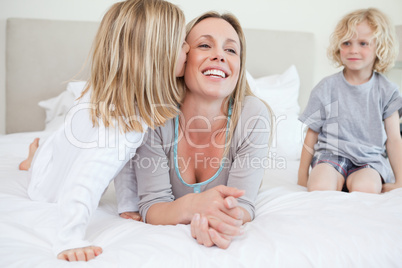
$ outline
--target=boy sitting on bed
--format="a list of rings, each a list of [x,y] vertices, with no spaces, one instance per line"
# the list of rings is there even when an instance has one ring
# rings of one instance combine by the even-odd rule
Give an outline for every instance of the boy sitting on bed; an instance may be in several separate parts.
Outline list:
[[[298,179],[298,185],[307,186],[308,191],[321,190],[334,190],[357,191],[371,193],[385,192],[402,186],[402,142],[399,129],[399,119],[402,113],[402,98],[397,87],[381,74],[391,68],[398,53],[398,46],[395,35],[395,31],[387,16],[377,9],[370,8],[355,11],[345,16],[338,24],[332,35],[328,55],[337,64],[344,67],[342,71],[324,79],[313,89],[307,107],[299,119],[309,127],[306,135],[301,157]],[[390,163],[395,177],[395,183],[391,182],[392,174],[389,164]],[[385,156],[385,148],[388,155],[389,163]],[[309,170],[310,163],[312,168],[310,175]]]

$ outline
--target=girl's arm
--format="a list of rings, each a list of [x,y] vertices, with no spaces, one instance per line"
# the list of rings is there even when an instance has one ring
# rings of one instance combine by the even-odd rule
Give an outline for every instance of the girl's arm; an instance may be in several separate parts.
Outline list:
[[[308,128],[304,142],[302,150],[299,169],[298,174],[298,184],[305,187],[307,186],[307,184],[309,173],[309,167],[311,163],[314,153],[314,146],[317,142],[318,140],[318,133]]]
[[[126,214],[132,212],[138,212],[139,210],[138,205],[139,199],[137,191],[137,180],[135,174],[135,167],[136,157],[130,159],[120,172],[114,179],[114,183],[116,196],[118,213],[124,218],[128,218],[121,214]]]
[[[386,148],[388,156],[395,178],[395,183],[387,183],[383,185],[383,192],[389,191],[393,189],[402,187],[402,164],[401,166],[402,158],[402,141],[400,133],[399,118],[399,114],[396,110],[392,115],[388,117],[384,120],[385,130],[387,135]]]
[[[110,183],[124,166],[130,158],[134,155],[144,136],[143,133],[134,132],[121,133],[117,127],[106,128],[100,121],[100,126],[94,128],[89,120],[87,103],[83,103],[70,110],[67,116],[64,131],[65,133],[60,140],[54,141],[60,144],[68,144],[69,148],[73,146],[77,147],[77,151],[73,159],[65,157],[65,161],[73,161],[72,165],[66,177],[64,186],[58,200],[59,222],[59,229],[54,244],[54,251],[57,253],[63,252],[58,256],[64,258],[66,249],[71,249],[67,253],[81,252],[87,249],[90,244],[88,241],[84,240],[87,227],[91,216],[97,207],[102,195]],[[96,246],[93,251],[99,252]],[[146,125],[142,125],[146,130]],[[56,153],[63,153],[59,151]]]
[[[77,158],[74,167],[70,171],[65,183],[64,190],[61,195],[58,202],[59,214],[59,230],[54,247],[55,252],[61,252],[67,249],[73,249],[76,251],[91,245],[87,241],[83,241],[90,218],[98,205],[102,195],[110,183],[137,148],[125,146],[124,140],[129,137],[133,140],[138,139],[140,144],[143,134],[141,133],[126,133],[111,137],[112,135],[109,136],[109,143],[112,140],[119,143],[117,147],[109,147],[86,149],[81,149],[82,151]],[[123,153],[122,159],[119,159],[119,153]]]

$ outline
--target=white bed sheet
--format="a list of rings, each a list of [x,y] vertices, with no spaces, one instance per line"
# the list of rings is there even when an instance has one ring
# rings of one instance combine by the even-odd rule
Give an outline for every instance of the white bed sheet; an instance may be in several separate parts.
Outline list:
[[[95,245],[101,246],[105,252],[90,262],[70,263],[56,259],[52,252],[51,239],[55,232],[56,205],[31,201],[27,196],[28,172],[18,170],[18,163],[27,156],[29,143],[36,137],[47,137],[47,132],[32,132],[0,136],[0,267],[168,267],[402,267],[402,188],[385,194],[377,195],[358,193],[324,192],[307,193],[304,187],[296,185],[298,161],[288,161],[286,169],[268,169],[258,197],[256,220],[245,225],[246,234],[235,239],[227,251],[214,247],[208,248],[199,245],[192,239],[189,226],[184,225],[170,226],[155,226],[120,218],[117,211],[113,185],[109,187],[92,218],[86,236]]]

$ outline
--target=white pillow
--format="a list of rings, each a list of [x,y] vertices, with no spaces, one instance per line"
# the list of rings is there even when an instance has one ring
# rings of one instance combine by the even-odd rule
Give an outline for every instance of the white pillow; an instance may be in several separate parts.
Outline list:
[[[50,122],[55,118],[64,114],[69,110],[75,99],[74,95],[70,92],[66,91],[64,91],[61,93],[56,97],[41,101],[37,104],[41,107],[45,109],[46,114],[46,118],[45,122],[46,124]]]
[[[85,81],[76,81],[74,82],[69,82],[66,90],[72,93],[75,97],[76,98],[80,97],[82,92],[84,89],[87,82]]]
[[[82,91],[85,86],[86,82],[84,81],[80,81],[76,82],[70,82],[67,86],[67,90],[64,91],[57,96],[56,97],[41,101],[37,104],[41,107],[44,108],[46,113],[45,126],[45,131],[53,131],[59,128],[63,124],[65,116],[69,110],[74,104],[75,100],[80,96]]]
[[[300,109],[298,102],[300,83],[299,76],[296,68],[293,64],[282,74],[278,74],[261,77],[253,80],[250,74],[246,78],[250,78],[251,82],[249,81],[250,86],[253,91],[256,95],[270,104],[271,108],[275,111],[282,111],[299,113]]]
[[[275,115],[276,121],[276,128],[272,143],[271,148],[272,157],[282,157],[288,160],[298,160],[300,159],[303,142],[304,132],[304,126],[298,119],[298,115],[290,113],[284,113],[279,116]]]
[[[272,75],[254,79],[250,73],[246,72],[246,76],[249,84],[254,94],[269,104],[273,111],[275,116],[275,120],[276,130],[271,148],[271,157],[283,157],[287,160],[298,160],[300,157],[303,141],[303,125],[298,119],[300,108],[298,101],[300,82],[296,67],[292,64],[284,73]]]

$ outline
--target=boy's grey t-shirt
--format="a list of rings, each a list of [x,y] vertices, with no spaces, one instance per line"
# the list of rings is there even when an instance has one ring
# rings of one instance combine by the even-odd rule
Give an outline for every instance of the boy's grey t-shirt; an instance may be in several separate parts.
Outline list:
[[[371,79],[365,84],[355,86],[347,83],[342,71],[324,79],[312,90],[308,104],[305,110],[298,119],[304,123],[312,130],[319,133],[317,142],[314,147],[315,152],[322,152],[327,151],[340,156],[346,157],[358,166],[368,164],[378,171],[384,180],[388,183],[392,175],[389,163],[384,155],[387,137],[384,126],[384,119],[392,115],[395,111],[399,111],[399,118],[402,114],[402,98],[397,86],[379,73],[374,72]]]

